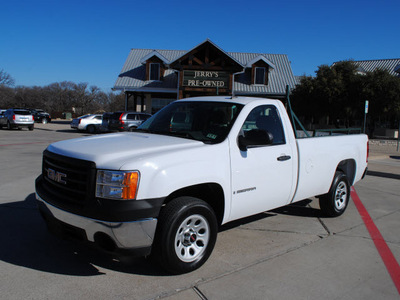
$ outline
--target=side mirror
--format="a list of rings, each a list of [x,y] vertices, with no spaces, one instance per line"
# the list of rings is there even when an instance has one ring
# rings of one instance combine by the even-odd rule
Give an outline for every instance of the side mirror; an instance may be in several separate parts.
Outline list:
[[[260,146],[264,146],[269,145],[273,143],[273,136],[270,132],[263,130],[258,129],[254,129],[245,133],[245,136],[239,136],[238,139],[238,143],[240,150],[245,151],[247,151],[248,148]]]

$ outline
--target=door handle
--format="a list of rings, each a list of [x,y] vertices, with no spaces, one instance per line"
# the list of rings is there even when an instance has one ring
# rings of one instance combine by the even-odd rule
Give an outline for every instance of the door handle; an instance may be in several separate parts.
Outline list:
[[[276,159],[279,161],[285,161],[291,159],[291,156],[287,155],[283,155],[279,157]]]

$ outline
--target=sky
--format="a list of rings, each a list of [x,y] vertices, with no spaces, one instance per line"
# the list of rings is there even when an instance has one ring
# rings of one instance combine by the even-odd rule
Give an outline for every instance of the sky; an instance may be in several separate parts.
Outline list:
[[[44,86],[55,82],[70,81],[99,87],[106,92],[111,91],[131,48],[178,50],[189,50],[208,39],[227,52],[286,54],[291,62],[294,75],[314,75],[320,65],[330,65],[334,62],[347,59],[363,60],[400,58],[400,0],[363,1],[345,0],[328,1],[256,0],[151,1],[119,0],[108,1],[98,0],[71,0],[65,1],[51,0],[0,0],[0,68],[14,78],[16,86]]]

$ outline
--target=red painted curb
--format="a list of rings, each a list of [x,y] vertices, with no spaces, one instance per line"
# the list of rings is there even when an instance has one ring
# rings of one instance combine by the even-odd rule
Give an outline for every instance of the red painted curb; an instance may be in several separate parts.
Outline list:
[[[400,266],[377,227],[363,204],[360,199],[353,186],[351,189],[351,196],[356,207],[377,249],[397,289],[400,295]]]

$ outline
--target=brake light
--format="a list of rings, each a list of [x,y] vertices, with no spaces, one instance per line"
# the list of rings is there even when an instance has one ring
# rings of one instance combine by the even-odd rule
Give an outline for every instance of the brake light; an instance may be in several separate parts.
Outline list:
[[[123,114],[121,114],[119,120],[121,125],[122,124],[123,126],[124,122],[122,119],[123,115]]]
[[[34,115],[32,115],[32,121],[34,121]]]
[[[15,115],[13,115],[12,119],[15,121]]]
[[[367,150],[366,161],[368,164],[369,154],[369,149],[370,151],[369,144],[369,139],[367,142]]]
[[[81,124],[82,119],[79,119],[79,124]]]

